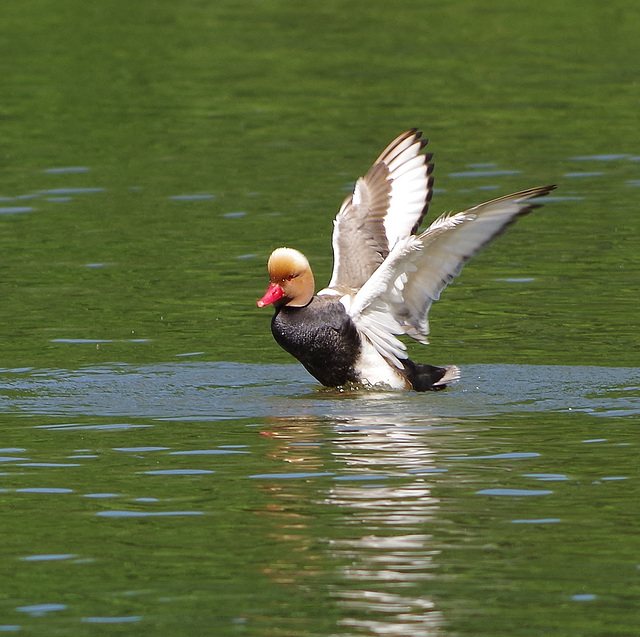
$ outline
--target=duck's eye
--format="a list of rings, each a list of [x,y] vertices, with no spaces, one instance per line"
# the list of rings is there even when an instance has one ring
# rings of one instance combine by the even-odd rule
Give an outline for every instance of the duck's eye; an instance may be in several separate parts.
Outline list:
[[[292,279],[295,278],[294,275],[290,275],[283,279],[283,282],[288,281],[294,280]]]

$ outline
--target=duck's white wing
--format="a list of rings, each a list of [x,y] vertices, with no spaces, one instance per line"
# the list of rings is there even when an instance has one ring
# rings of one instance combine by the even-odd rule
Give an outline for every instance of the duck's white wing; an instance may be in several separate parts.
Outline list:
[[[400,367],[399,359],[405,358],[404,346],[394,335],[406,334],[425,344],[429,329],[427,314],[433,301],[438,300],[441,292],[459,273],[466,262],[501,233],[519,217],[541,205],[534,200],[549,193],[556,186],[545,186],[518,192],[474,207],[464,212],[441,216],[423,233],[398,242],[385,261],[356,295],[348,310],[358,327],[389,361]]]
[[[428,162],[432,156],[421,152],[428,140],[421,139],[421,133],[414,129],[404,133],[397,138],[383,151],[367,174],[356,182],[353,193],[345,199],[335,220],[332,240],[334,255],[334,266],[329,288],[336,291],[359,290],[386,258],[397,242],[415,232],[425,215],[432,192],[430,174],[434,166]]]

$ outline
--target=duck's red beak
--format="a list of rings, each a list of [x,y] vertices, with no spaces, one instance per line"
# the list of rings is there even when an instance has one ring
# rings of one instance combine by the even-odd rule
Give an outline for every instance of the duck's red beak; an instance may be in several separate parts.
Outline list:
[[[257,306],[262,308],[269,304],[273,303],[284,296],[283,290],[281,286],[275,283],[271,283],[268,288],[264,295],[261,299],[257,301]]]

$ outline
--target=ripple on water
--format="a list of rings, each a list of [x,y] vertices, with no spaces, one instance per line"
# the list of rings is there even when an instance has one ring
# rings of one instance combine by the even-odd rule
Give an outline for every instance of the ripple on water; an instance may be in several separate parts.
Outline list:
[[[157,451],[165,451],[170,449],[170,447],[158,446],[140,446],[138,447],[120,447],[112,448],[116,451],[130,453],[154,452]]]
[[[356,482],[361,481],[381,481],[389,479],[389,476],[384,475],[380,474],[374,474],[370,475],[354,475],[334,476],[333,479],[334,481],[347,482],[352,481]]]
[[[329,477],[335,475],[330,472],[292,472],[290,473],[281,473],[259,474],[250,475],[249,478],[254,479],[300,479],[320,477]]]
[[[575,172],[565,173],[563,177],[571,179],[591,178],[604,176],[604,172],[599,172],[595,171],[593,172]]]
[[[523,497],[549,495],[554,492],[550,490],[535,490],[523,489],[501,488],[488,488],[490,489],[485,489],[475,492],[479,495],[501,496],[514,497]]]
[[[111,424],[90,425],[72,424],[63,424],[39,425],[32,427],[35,429],[62,430],[66,431],[73,430],[123,430],[145,428],[151,427],[154,425],[142,424],[118,423]]]
[[[84,194],[101,193],[106,191],[106,188],[97,187],[92,188],[60,188],[44,190],[39,190],[38,193],[40,195],[65,195]]]
[[[42,462],[26,462],[24,463],[20,463],[17,465],[22,467],[45,468],[54,468],[79,467],[83,465],[77,463],[64,463]]]
[[[43,603],[17,607],[15,611],[26,613],[35,617],[42,616],[48,613],[65,610],[68,608],[66,604],[52,603]]]
[[[452,456],[447,459],[454,460],[474,460],[479,459],[483,460],[490,459],[525,459],[539,457],[541,454],[534,452],[509,452],[505,453],[487,455],[467,456]]]
[[[89,167],[83,166],[71,166],[69,167],[54,167],[42,170],[44,173],[51,174],[57,174],[80,173],[85,173],[90,171]]]
[[[142,472],[139,472],[148,475],[161,475],[166,476],[177,475],[181,476],[190,475],[198,475],[211,474],[216,473],[212,470],[198,469],[167,469],[165,470],[154,470]]]
[[[586,197],[578,196],[561,196],[549,196],[545,197],[545,203],[556,202],[584,201]]]
[[[170,200],[177,201],[191,201],[208,200],[215,199],[216,196],[211,194],[189,194],[185,195],[177,195],[169,197]]]
[[[202,455],[220,455],[243,454],[249,454],[250,452],[245,450],[229,449],[206,449],[204,450],[194,450],[178,451],[170,452],[169,455],[189,456]]]
[[[142,620],[142,616],[136,615],[130,616],[100,616],[84,617],[80,620],[84,623],[97,624],[112,624],[133,623],[138,622]]]
[[[563,474],[547,473],[531,473],[529,474],[524,474],[523,477],[528,477],[533,478],[539,481],[564,481],[569,480],[567,476]]]
[[[27,487],[25,488],[19,488],[14,491],[17,493],[46,494],[66,494],[73,493],[73,489],[66,488],[44,487]]]
[[[8,206],[6,207],[0,207],[0,214],[17,214],[29,212],[35,210],[31,207],[21,206]]]
[[[134,518],[157,517],[195,516],[200,516],[205,514],[201,511],[159,511],[155,512],[143,511],[134,511],[120,510],[118,511],[103,511],[96,513],[96,517],[117,518]]]
[[[521,174],[521,171],[517,170],[499,170],[476,170],[450,173],[448,177],[455,178],[467,178],[490,177],[512,176]]]
[[[21,561],[32,562],[56,561],[72,559],[77,557],[77,554],[65,553],[67,554],[44,554],[27,556],[19,558]]]
[[[52,343],[80,344],[100,344],[111,343],[114,341],[110,339],[101,339],[79,338],[58,338],[54,339],[50,339]]]
[[[581,156],[570,158],[574,161],[596,161],[605,162],[626,159],[630,158],[630,154],[597,154],[595,155]]]

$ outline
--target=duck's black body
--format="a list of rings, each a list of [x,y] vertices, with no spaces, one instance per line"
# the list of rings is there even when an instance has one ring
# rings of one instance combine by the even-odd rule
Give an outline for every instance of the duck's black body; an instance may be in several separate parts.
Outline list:
[[[330,297],[315,296],[305,307],[277,306],[271,325],[273,336],[280,346],[300,361],[314,377],[326,386],[337,386],[359,381],[355,371],[355,366],[361,349],[360,340],[356,326],[340,302]]]
[[[281,347],[300,361],[310,374],[324,385],[334,387],[352,383],[362,383],[363,380],[358,372],[358,363],[362,349],[360,337],[356,326],[340,301],[334,297],[314,296],[310,302],[304,307],[277,306],[271,325],[271,329],[275,339]],[[407,385],[417,391],[435,391],[443,389],[447,386],[437,384],[446,374],[447,368],[418,363],[406,359],[402,361],[404,369],[397,372],[406,379]]]

